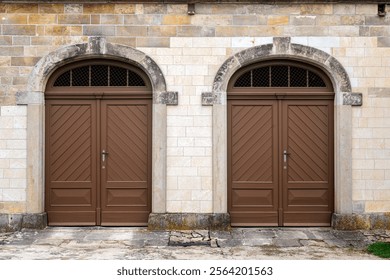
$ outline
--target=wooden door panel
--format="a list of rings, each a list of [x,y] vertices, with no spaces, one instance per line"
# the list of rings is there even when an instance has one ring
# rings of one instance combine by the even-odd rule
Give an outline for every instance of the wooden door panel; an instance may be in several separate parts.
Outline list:
[[[101,146],[108,154],[105,162],[101,161],[101,183],[102,225],[147,225],[147,217],[150,212],[150,201],[151,195],[150,191],[151,179],[150,169],[151,163],[151,100],[133,100],[129,101],[123,100],[102,101],[101,128]]]
[[[277,209],[278,192],[277,161],[277,103],[274,101],[237,101],[229,100],[228,105],[229,126],[228,127],[228,145],[229,149],[228,160],[229,203],[229,209],[232,225],[277,225],[278,218]],[[248,218],[243,219],[244,215]]]
[[[45,201],[49,219],[49,225],[68,225],[72,220],[75,225],[81,224],[94,225],[96,222],[96,136],[96,107],[94,102],[88,101],[62,101],[48,100],[46,104],[46,195]]]
[[[284,225],[297,225],[298,221],[293,215],[302,216],[305,225],[329,225],[330,221],[330,217],[333,209],[333,102],[325,100],[311,100],[309,101],[284,101],[282,106],[283,124],[283,149],[289,153],[288,157],[283,169],[283,201]]]

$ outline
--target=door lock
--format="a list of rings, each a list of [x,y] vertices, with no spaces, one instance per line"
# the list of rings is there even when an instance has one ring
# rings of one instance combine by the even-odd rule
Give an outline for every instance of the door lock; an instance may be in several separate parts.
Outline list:
[[[107,157],[109,153],[104,150],[103,150],[101,154],[102,154],[102,162],[104,163],[106,159],[106,157]]]
[[[288,162],[287,161],[287,156],[291,154],[286,151],[288,150],[284,150],[283,153],[283,155],[284,163]]]

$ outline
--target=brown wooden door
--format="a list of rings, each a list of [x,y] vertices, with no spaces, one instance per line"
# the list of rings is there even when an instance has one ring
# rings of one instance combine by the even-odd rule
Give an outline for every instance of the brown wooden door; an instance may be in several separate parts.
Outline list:
[[[333,100],[322,100],[292,101],[282,101],[282,154],[285,150],[288,155],[283,155],[283,225],[289,226],[304,225],[308,225],[329,226],[333,207]]]
[[[49,225],[146,225],[151,206],[151,100],[101,100],[46,100],[46,207]]]
[[[108,154],[102,154],[101,166],[102,206],[101,225],[146,225],[150,211],[150,197],[151,195],[149,186],[151,176],[150,172],[151,158],[151,127],[150,123],[151,117],[151,100],[134,100],[130,101],[116,100],[111,101],[102,101],[101,108],[102,108],[101,147]]]
[[[315,225],[320,226],[329,226],[333,209],[333,100],[228,100],[228,202],[232,225],[295,226]]]

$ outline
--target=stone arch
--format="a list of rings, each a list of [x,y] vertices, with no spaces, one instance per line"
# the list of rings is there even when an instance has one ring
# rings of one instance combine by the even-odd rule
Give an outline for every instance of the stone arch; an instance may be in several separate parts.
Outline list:
[[[51,74],[60,67],[68,63],[80,60],[95,58],[118,60],[134,65],[146,73],[152,85],[153,95],[152,154],[152,213],[165,213],[166,209],[166,114],[166,105],[177,105],[177,92],[167,92],[165,79],[163,73],[154,60],[141,51],[127,46],[108,43],[104,38],[97,37],[89,39],[88,43],[79,44],[63,47],[41,58],[32,71],[29,77],[26,91],[17,93],[17,105],[27,105],[27,144],[28,148],[27,163],[27,213],[44,213],[44,138],[44,95],[46,84]]]
[[[330,55],[316,48],[297,44],[292,44],[290,38],[274,38],[273,43],[254,47],[241,51],[227,59],[218,70],[213,83],[212,92],[203,94],[203,105],[213,105],[213,183],[214,181],[213,200],[215,213],[227,213],[227,207],[227,104],[227,88],[230,79],[237,70],[248,65],[257,63],[262,61],[279,59],[300,61],[314,66],[325,72],[332,82],[335,95],[335,127],[335,200],[335,213],[340,214],[352,214],[352,162],[351,158],[352,138],[352,115],[351,106],[342,106],[354,104],[354,98],[360,99],[360,96],[352,93],[352,89],[348,74],[339,61]]]

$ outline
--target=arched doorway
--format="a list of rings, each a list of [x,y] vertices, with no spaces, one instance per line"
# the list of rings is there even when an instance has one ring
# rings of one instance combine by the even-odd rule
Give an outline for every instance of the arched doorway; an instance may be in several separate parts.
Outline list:
[[[228,207],[232,226],[330,226],[334,205],[334,134],[334,91],[331,82],[325,73],[310,65],[291,60],[276,59],[243,67],[233,75],[228,84],[227,99],[227,155]]]
[[[56,70],[51,76],[46,86],[45,99],[45,207],[49,225],[146,225],[151,211],[152,181],[152,87],[148,77],[143,71],[124,62],[100,59],[89,59],[68,64]]]

